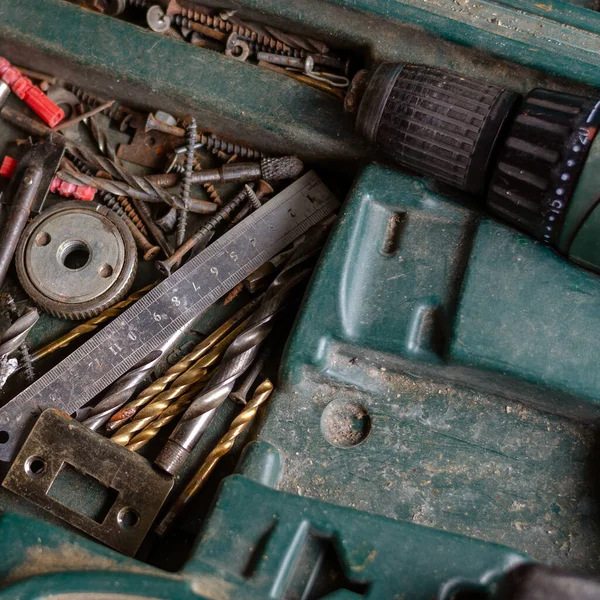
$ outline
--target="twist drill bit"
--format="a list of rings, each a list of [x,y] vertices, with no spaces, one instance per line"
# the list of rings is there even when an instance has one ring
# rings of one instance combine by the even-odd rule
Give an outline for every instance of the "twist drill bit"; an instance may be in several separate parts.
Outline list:
[[[144,180],[149,179],[131,176],[131,180],[127,182],[86,175],[82,173],[73,173],[69,171],[59,170],[56,176],[63,181],[77,185],[86,185],[119,196],[127,196],[133,199],[151,203],[162,202],[179,210],[185,206],[181,198],[168,193],[158,185],[150,183],[143,186],[130,184],[134,180]],[[188,208],[190,212],[201,214],[211,214],[217,211],[217,205],[208,201],[190,198]]]
[[[84,409],[77,415],[77,419],[90,429],[97,430],[106,423],[112,414],[123,406],[131,397],[140,383],[153,371],[164,356],[181,338],[185,333],[188,327],[184,327],[171,336],[158,348],[149,353],[131,369],[111,385],[100,402],[88,409]]]
[[[101,314],[79,325],[71,330],[67,333],[33,353],[31,357],[32,362],[35,362],[62,348],[66,347],[81,336],[93,331],[106,322],[118,316],[132,304],[141,298],[157,284],[153,283],[135,292],[123,300],[102,312]]]
[[[34,308],[29,308],[24,314],[17,319],[9,327],[0,337],[0,357],[6,357],[18,350],[39,318],[38,310]]]
[[[188,391],[169,405],[152,421],[131,438],[131,440],[127,443],[126,448],[132,451],[137,452],[159,433],[162,429],[170,423],[187,409],[189,405],[197,395],[204,387],[212,374],[208,374],[203,378]]]
[[[203,392],[192,403],[183,416],[155,461],[156,466],[173,475],[180,469],[189,454],[208,426],[219,406],[227,399],[239,377],[243,375],[252,364],[259,352],[261,345],[272,329],[274,319],[282,309],[290,294],[300,282],[306,279],[312,270],[314,256],[323,243],[331,221],[327,219],[307,232],[303,241],[291,256],[285,266],[270,285],[260,306],[250,318],[247,327],[232,343],[225,353],[219,368]]]
[[[227,432],[209,454],[198,471],[157,527],[155,532],[162,537],[182,510],[201,489],[208,479],[210,475],[221,458],[231,451],[237,438],[246,430],[255,418],[260,407],[267,401],[273,390],[273,385],[269,379],[265,379],[257,388],[252,398],[232,422]]]
[[[185,235],[187,226],[188,212],[188,208],[190,197],[191,184],[192,184],[191,178],[194,164],[194,145],[196,137],[196,130],[197,128],[196,121],[193,117],[186,128],[186,133],[188,140],[188,150],[186,154],[186,158],[185,167],[181,183],[181,195],[184,207],[178,214],[176,241],[177,246],[182,245],[185,240]]]
[[[132,421],[123,425],[111,436],[111,441],[122,446],[127,445],[135,434],[140,431],[157,418],[175,401],[190,390],[194,386],[205,378],[210,369],[219,359],[223,353],[231,343],[243,330],[248,322],[244,321],[238,327],[231,332],[213,348],[210,352],[199,359],[177,378],[170,387],[159,394],[149,403],[136,413]]]
[[[35,373],[27,342],[25,340],[19,345],[18,349],[21,365],[25,372],[26,378],[30,384],[35,380]],[[3,297],[8,319],[11,323],[15,323],[19,316],[19,312],[16,306],[14,299],[10,293],[3,293]]]
[[[189,353],[168,369],[164,375],[160,377],[138,395],[133,401],[128,403],[124,408],[113,416],[107,425],[107,431],[114,431],[134,416],[139,409],[149,403],[182,374],[207,353],[252,312],[256,309],[262,298],[257,298],[248,303],[201,342]]]
[[[264,158],[254,163],[229,163],[217,168],[195,171],[190,176],[191,183],[201,184],[210,183],[236,183],[260,180],[273,181],[297,178],[302,172],[304,166],[301,160],[293,156],[288,156],[279,158]],[[149,175],[146,180],[157,186],[166,187],[172,187],[178,183],[181,176],[177,173]]]

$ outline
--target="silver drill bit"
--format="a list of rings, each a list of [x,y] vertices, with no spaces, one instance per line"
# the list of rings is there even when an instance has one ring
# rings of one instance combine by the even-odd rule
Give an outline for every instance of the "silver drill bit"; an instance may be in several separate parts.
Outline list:
[[[38,310],[34,308],[29,308],[26,312],[13,323],[0,337],[0,357],[6,357],[18,350],[20,345],[24,342],[27,336],[39,318]]]
[[[97,430],[101,428],[115,412],[123,406],[134,394],[138,386],[145,378],[149,376],[166,354],[183,336],[189,327],[180,330],[170,337],[158,348],[150,352],[136,365],[112,384],[105,393],[103,397],[95,406],[82,409],[76,415],[77,420],[90,429]]]
[[[176,240],[176,245],[181,246],[185,240],[186,228],[187,228],[188,210],[191,186],[191,177],[194,165],[194,153],[195,155],[194,145],[196,138],[196,133],[197,127],[195,118],[191,118],[189,123],[186,128],[186,133],[188,141],[188,147],[186,155],[185,167],[181,183],[181,196],[184,206],[178,213]]]
[[[272,329],[274,319],[298,284],[309,276],[312,270],[315,255],[323,244],[332,219],[327,219],[312,228],[306,235],[303,242],[290,257],[285,266],[269,287],[260,306],[250,319],[246,328],[231,344],[224,354],[220,366],[201,394],[193,400],[155,461],[156,466],[173,475],[178,472],[193,448],[205,431],[218,409],[232,391],[237,379],[243,375],[253,363],[259,353],[261,345]]]

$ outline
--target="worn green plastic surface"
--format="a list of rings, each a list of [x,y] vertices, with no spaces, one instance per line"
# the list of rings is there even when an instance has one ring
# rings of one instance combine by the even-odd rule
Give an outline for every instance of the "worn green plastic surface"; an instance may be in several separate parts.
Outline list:
[[[321,263],[288,348],[277,391],[250,437],[258,442],[249,447],[239,475],[225,482],[184,569],[170,574],[124,558],[63,528],[11,514],[0,515],[3,597],[37,598],[46,594],[103,592],[162,597],[299,597],[314,573],[317,585],[330,585],[333,579],[316,568],[322,556],[343,584],[331,597],[430,598],[452,578],[486,586],[525,553],[536,559],[589,571],[599,571],[597,447],[593,430],[562,415],[593,421],[599,413],[596,378],[598,278],[573,267],[530,240],[449,200],[448,190],[432,191],[418,179],[370,166],[355,187]],[[55,0],[0,0],[0,53],[20,64],[60,75],[87,88],[143,108],[164,108],[180,115],[195,113],[203,126],[275,151],[295,151],[347,186],[361,158],[373,156],[356,136],[338,101],[288,79]],[[359,63],[377,60],[411,60],[449,68],[521,91],[540,85],[577,92],[600,83],[600,19],[597,14],[566,3],[391,0],[263,0],[240,0],[235,6],[256,10],[282,25],[286,19],[334,46],[353,47]],[[398,251],[387,257],[379,252],[390,210],[405,213]],[[198,529],[200,497],[178,524],[177,533],[195,537]],[[206,437],[195,458],[205,455],[234,410],[231,405]],[[2,492],[0,504],[14,511],[32,511]]]

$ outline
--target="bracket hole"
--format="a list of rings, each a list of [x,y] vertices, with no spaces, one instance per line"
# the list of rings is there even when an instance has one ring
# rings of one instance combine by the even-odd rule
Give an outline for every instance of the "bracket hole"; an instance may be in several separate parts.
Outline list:
[[[325,407],[321,417],[321,430],[326,440],[334,446],[342,448],[350,448],[359,444],[367,438],[371,430],[371,418],[367,409],[361,404],[353,400],[335,399]]]
[[[4,444],[8,442],[10,437],[9,433],[6,431],[2,430],[1,432],[0,430],[0,444]]]
[[[26,472],[30,477],[34,478],[38,478],[42,476],[46,471],[46,461],[38,456],[30,456],[26,461],[24,466]]]
[[[133,508],[129,507],[125,507],[120,510],[117,516],[117,520],[119,524],[122,529],[129,530],[133,529],[139,525],[140,520],[140,516],[138,512]]]

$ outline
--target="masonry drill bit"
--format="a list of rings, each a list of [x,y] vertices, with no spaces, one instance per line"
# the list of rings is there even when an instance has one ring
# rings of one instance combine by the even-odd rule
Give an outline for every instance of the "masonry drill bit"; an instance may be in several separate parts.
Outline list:
[[[139,409],[150,402],[163,391],[184,372],[205,355],[233,329],[258,307],[261,300],[260,297],[248,303],[201,342],[189,353],[168,369],[166,373],[141,392],[134,400],[130,402],[111,418],[107,426],[107,431],[115,431],[133,417]]]
[[[270,285],[260,306],[250,318],[246,328],[229,347],[225,353],[219,368],[203,392],[192,403],[183,416],[155,461],[156,466],[172,475],[178,472],[189,454],[208,426],[218,408],[227,398],[233,389],[237,379],[243,375],[253,363],[260,350],[261,345],[272,329],[274,320],[297,285],[308,277],[312,270],[314,256],[322,245],[332,219],[327,219],[312,228],[306,234],[303,243],[298,246],[282,270]]]
[[[148,443],[152,439],[166,426],[185,411],[193,400],[202,390],[210,378],[211,372],[204,376],[198,383],[191,387],[189,391],[178,398],[171,404],[166,407],[153,421],[149,422],[146,426],[133,436],[126,446],[127,449],[136,452]]]
[[[62,336],[33,353],[31,357],[32,362],[35,362],[62,348],[66,347],[81,336],[93,331],[106,322],[118,316],[132,304],[141,298],[157,284],[153,283],[135,292],[123,300],[102,312],[101,314],[77,326]]]
[[[83,425],[93,430],[97,430],[105,424],[113,413],[120,409],[131,397],[141,382],[149,376],[166,354],[185,334],[189,325],[179,330],[172,335],[159,347],[149,353],[131,369],[114,382],[108,389],[101,400],[94,406],[87,409],[82,409],[77,416],[77,420],[81,421]]]
[[[139,410],[130,422],[123,425],[111,436],[111,441],[122,446],[127,445],[135,434],[143,429],[150,423],[156,419],[175,401],[204,379],[209,371],[218,361],[223,353],[243,330],[248,322],[243,320],[239,325],[217,344],[213,348],[210,352],[201,357],[184,372],[179,375],[172,384],[170,388],[160,393],[150,402]]]
[[[265,379],[257,388],[252,398],[232,422],[227,432],[209,454],[198,471],[156,528],[156,533],[161,536],[165,534],[182,510],[203,487],[221,458],[231,451],[237,438],[246,430],[256,417],[259,408],[267,401],[273,390],[273,385],[269,379]]]
[[[18,350],[35,324],[36,324],[39,318],[38,310],[34,308],[29,308],[26,312],[12,323],[9,327],[0,337],[0,357],[6,357]]]

